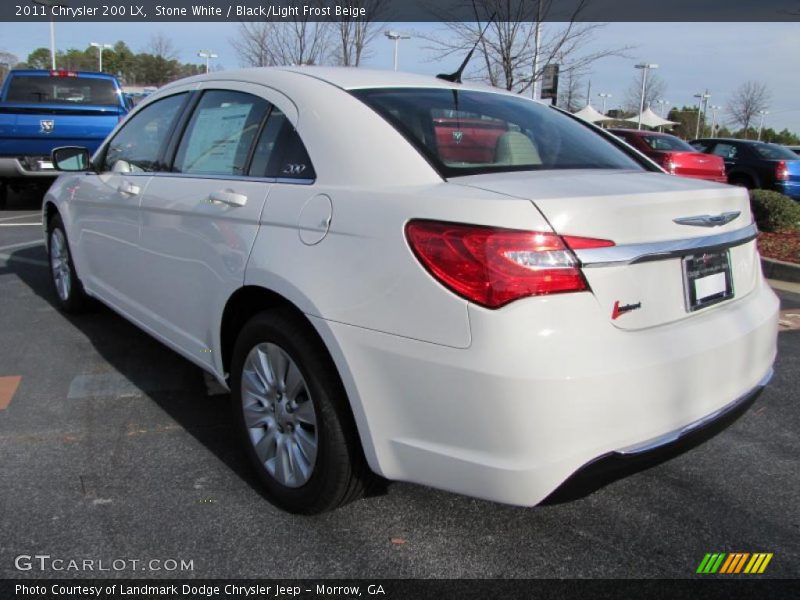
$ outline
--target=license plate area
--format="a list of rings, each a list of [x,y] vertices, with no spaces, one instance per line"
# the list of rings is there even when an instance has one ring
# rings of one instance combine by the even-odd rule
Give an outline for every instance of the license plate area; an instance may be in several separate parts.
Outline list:
[[[687,312],[693,312],[729,299],[733,297],[734,293],[732,281],[729,250],[685,256],[682,260],[686,308]]]

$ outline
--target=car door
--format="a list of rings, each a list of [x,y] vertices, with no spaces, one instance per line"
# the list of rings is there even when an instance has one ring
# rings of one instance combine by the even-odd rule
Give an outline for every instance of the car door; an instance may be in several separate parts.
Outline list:
[[[148,283],[140,292],[141,303],[146,311],[146,326],[197,363],[213,367],[218,327],[225,303],[234,291],[243,285],[245,267],[259,227],[259,219],[272,184],[269,178],[250,177],[247,173],[255,142],[273,106],[263,95],[267,88],[250,84],[214,82],[197,92],[199,96],[174,151],[170,171],[154,176],[142,201],[142,223],[141,240]]]
[[[103,149],[98,159],[98,173],[88,173],[79,179],[69,199],[69,212],[71,220],[73,254],[82,280],[89,292],[134,317],[137,292],[147,282],[147,272],[142,269],[139,261],[140,223],[140,202],[152,178],[152,173],[159,169],[160,158],[172,130],[188,98],[188,93],[179,93],[155,101],[130,117]]]

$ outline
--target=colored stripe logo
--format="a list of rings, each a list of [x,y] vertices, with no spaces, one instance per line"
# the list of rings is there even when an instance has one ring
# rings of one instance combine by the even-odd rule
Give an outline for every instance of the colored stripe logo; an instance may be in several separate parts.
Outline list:
[[[773,557],[773,553],[706,553],[696,571],[699,574],[762,574]]]

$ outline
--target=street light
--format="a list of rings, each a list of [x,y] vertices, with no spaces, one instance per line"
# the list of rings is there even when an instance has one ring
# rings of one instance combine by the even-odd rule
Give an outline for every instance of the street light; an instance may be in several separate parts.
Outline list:
[[[761,135],[764,123],[765,116],[769,114],[769,111],[761,110],[757,113],[762,116],[761,117],[758,134],[757,140],[760,141],[761,137]]]
[[[635,69],[642,69],[642,89],[640,103],[640,107],[637,130],[641,130],[641,120],[644,107],[646,88],[647,72],[651,69],[657,69],[659,64],[647,63],[640,63],[635,65]]]
[[[55,35],[55,29],[53,16],[51,10],[50,15],[50,42],[51,64],[52,71],[56,69],[56,58]],[[32,0],[33,3],[51,8],[58,6],[64,7],[68,6],[66,0]]]
[[[712,123],[711,128],[710,137],[715,137],[716,121],[716,111],[722,109],[722,106],[716,105],[712,105],[709,107],[712,111]]]
[[[197,54],[198,57],[205,58],[206,62],[206,73],[210,73],[210,59],[214,58],[218,58],[218,55],[214,53],[210,50],[200,50]]]
[[[91,42],[89,46],[98,48],[98,58],[99,62],[98,71],[101,72],[103,71],[103,61],[102,63],[103,51],[105,49],[111,49],[114,47],[110,44],[94,42]]]
[[[409,39],[412,37],[410,35],[401,33],[394,31],[386,31],[385,34],[386,37],[394,42],[394,71],[398,71],[398,54],[399,40],[404,39]]]
[[[700,129],[700,124],[701,116],[707,110],[708,100],[711,96],[708,92],[708,89],[703,93],[694,94],[694,98],[698,98],[698,108],[695,139],[699,137]]]
[[[670,102],[669,100],[661,99],[660,99],[656,102],[659,106],[659,113],[661,117],[666,118],[665,116],[664,109],[664,105],[668,105]]]
[[[602,109],[601,113],[605,115],[606,109],[606,101],[607,99],[612,97],[612,94],[608,93],[598,93],[597,95],[602,98]]]

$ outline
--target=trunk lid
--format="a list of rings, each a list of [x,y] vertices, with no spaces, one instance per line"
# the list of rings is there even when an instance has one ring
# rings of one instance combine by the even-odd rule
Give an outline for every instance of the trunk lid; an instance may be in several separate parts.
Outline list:
[[[672,174],[688,177],[709,178],[725,178],[724,161],[719,157],[702,153],[685,151],[687,152],[675,152],[663,153],[668,156],[664,159],[673,162]]]
[[[729,276],[699,272],[696,262],[685,267],[683,256],[712,254],[687,250],[668,256],[662,253],[670,248],[705,247],[706,238],[744,238],[743,229],[750,233],[752,219],[746,190],[693,179],[676,177],[658,173],[585,170],[563,170],[460,177],[449,182],[530,199],[558,234],[612,240],[615,244],[614,251],[625,250],[632,257],[647,254],[653,243],[662,255],[622,262],[587,260],[591,253],[577,252],[583,264],[583,272],[600,306],[601,313],[617,327],[624,329],[640,329],[677,321],[721,306],[747,294],[755,287],[760,270],[754,241],[737,240],[729,251],[727,242],[721,249],[729,258]],[[720,284],[726,278],[734,290],[734,297],[692,311],[689,291],[702,298]],[[676,223],[675,219],[739,212],[737,217],[722,225],[708,227]],[[692,271],[687,282],[687,270]]]

